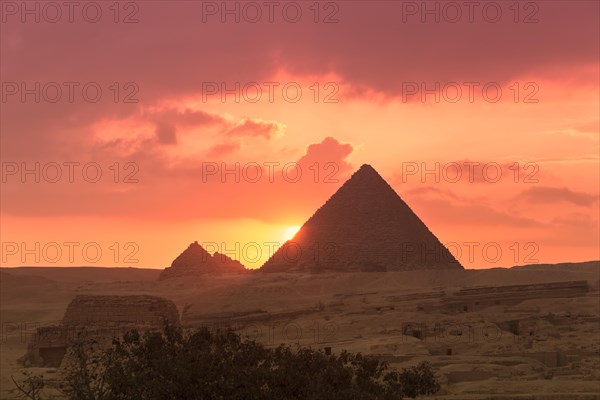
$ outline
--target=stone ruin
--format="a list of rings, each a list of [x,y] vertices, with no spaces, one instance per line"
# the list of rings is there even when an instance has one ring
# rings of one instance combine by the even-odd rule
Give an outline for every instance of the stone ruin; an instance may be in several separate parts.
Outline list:
[[[195,241],[173,261],[170,267],[164,269],[160,275],[159,280],[180,277],[196,276],[204,274],[237,273],[244,273],[248,270],[238,261],[218,252],[212,255],[199,244]]]
[[[87,295],[81,295],[75,297],[70,303],[60,324],[52,326],[38,328],[29,341],[26,355],[22,358],[26,365],[42,367],[56,367],[60,366],[69,346],[79,337],[84,337],[96,340],[100,346],[109,346],[113,338],[121,335],[133,328],[142,330],[159,329],[166,323],[178,325],[180,321],[178,310],[172,301],[155,296],[141,295],[115,296]]]

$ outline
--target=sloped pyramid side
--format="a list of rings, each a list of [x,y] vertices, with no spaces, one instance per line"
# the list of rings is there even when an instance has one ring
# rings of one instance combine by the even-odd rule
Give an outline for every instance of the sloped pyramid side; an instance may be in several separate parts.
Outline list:
[[[175,277],[182,277],[195,276],[209,273],[241,273],[247,271],[245,267],[238,261],[232,259],[225,255],[217,252],[213,256],[208,252],[196,241],[190,244],[172,263],[170,267],[164,269],[159,276],[159,280],[162,280]]]
[[[266,272],[279,272],[300,271],[315,272],[332,270],[337,271],[384,271],[430,269],[463,269],[460,264],[410,208],[375,170],[370,166],[365,164],[304,224],[294,238],[284,244],[259,270]]]

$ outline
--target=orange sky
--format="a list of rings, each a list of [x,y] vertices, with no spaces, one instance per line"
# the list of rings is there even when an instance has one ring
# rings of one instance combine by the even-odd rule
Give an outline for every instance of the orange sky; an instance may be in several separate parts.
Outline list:
[[[480,2],[499,5],[503,16],[495,23],[476,9],[470,22],[465,9],[457,22],[448,21],[449,14],[416,14],[400,2],[333,2],[316,16],[309,3],[291,2],[303,12],[296,24],[276,11],[270,23],[266,13],[255,23],[246,20],[251,10],[238,3],[240,19],[202,8],[202,2],[156,2],[137,2],[137,9],[121,10],[118,20],[135,11],[136,23],[115,23],[108,2],[98,23],[87,22],[80,12],[52,24],[41,9],[40,20],[11,8],[2,10],[0,152],[2,157],[1,218],[2,266],[33,265],[84,265],[164,268],[193,240],[238,259],[248,267],[260,267],[276,244],[284,242],[363,162],[373,165],[467,269],[540,262],[582,261],[599,258],[599,35],[597,2],[535,2],[537,9],[524,9],[516,16],[507,2]],[[98,87],[103,93],[92,101]]]

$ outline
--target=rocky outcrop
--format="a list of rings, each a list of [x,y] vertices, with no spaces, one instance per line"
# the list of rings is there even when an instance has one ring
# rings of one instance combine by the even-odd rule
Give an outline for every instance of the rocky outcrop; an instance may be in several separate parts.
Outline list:
[[[310,272],[333,271],[367,271],[372,272],[430,269],[463,269],[461,265],[447,249],[378,173],[370,166],[365,164],[304,224],[294,238],[283,245],[263,266],[259,271],[268,272],[280,272],[303,271]]]
[[[213,255],[209,253],[196,241],[189,245],[187,249],[178,256],[172,263],[170,267],[166,268],[161,274],[159,279],[163,280],[169,278],[195,276],[210,273],[242,273],[247,271],[245,267],[238,261],[218,252]]]

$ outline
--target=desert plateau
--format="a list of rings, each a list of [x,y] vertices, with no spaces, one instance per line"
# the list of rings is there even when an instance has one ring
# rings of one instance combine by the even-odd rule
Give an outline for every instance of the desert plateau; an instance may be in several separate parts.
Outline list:
[[[599,311],[599,262],[573,264],[518,266],[506,269],[443,271],[369,272],[306,274],[287,273],[203,276],[192,282],[185,279],[158,281],[159,271],[143,269],[95,268],[3,268],[1,277],[2,353],[2,398],[8,398],[16,392],[9,377],[25,367],[19,360],[25,357],[29,343],[38,328],[61,324],[69,303],[78,296],[128,296],[151,295],[170,300],[176,305],[184,326],[233,326],[240,333],[268,345],[298,343],[320,349],[328,347],[334,352],[344,349],[376,355],[398,366],[425,359],[431,362],[443,380],[443,392],[431,397],[439,399],[594,399],[599,397],[600,362],[598,337]],[[58,366],[42,360],[36,367],[50,377]],[[82,315],[82,321],[98,318],[111,321],[112,312],[108,308],[105,315]],[[128,322],[139,323],[134,313]]]

